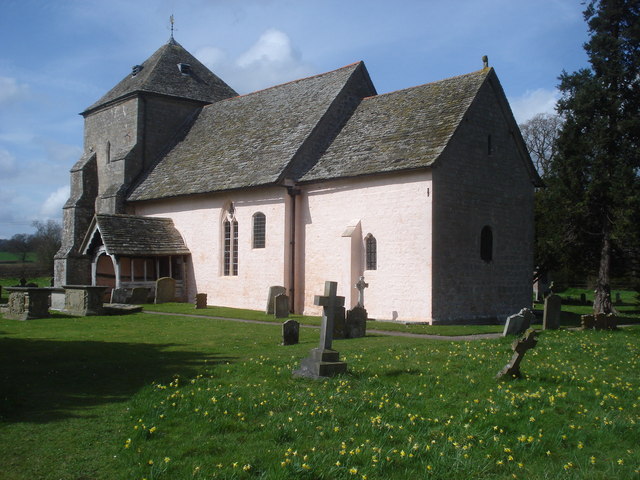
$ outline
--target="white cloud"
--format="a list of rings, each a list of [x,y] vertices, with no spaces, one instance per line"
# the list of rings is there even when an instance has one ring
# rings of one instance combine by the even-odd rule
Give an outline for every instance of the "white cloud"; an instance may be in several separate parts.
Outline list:
[[[27,97],[29,92],[29,87],[24,84],[19,84],[15,78],[0,76],[0,104],[22,99]]]
[[[260,37],[249,49],[240,55],[235,60],[229,60],[227,54],[222,50],[216,47],[210,46],[203,47],[196,52],[196,57],[232,87],[241,93],[247,93],[283,83],[305,77],[316,73],[312,66],[302,61],[301,56],[294,47],[288,35],[280,30],[268,29]]]
[[[527,91],[524,95],[510,100],[511,107],[517,122],[520,124],[528,120],[538,113],[547,113],[551,114],[555,113],[555,106],[557,101],[560,97],[559,91],[555,89],[549,90],[540,88],[540,89]]]
[[[41,216],[47,219],[51,219],[60,218],[62,213],[62,207],[69,197],[70,193],[70,186],[62,186],[49,195],[42,205],[40,211]]]

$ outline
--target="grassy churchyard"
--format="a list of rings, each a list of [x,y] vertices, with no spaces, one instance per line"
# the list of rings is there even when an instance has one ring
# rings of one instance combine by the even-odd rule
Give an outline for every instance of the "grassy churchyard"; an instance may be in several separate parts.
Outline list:
[[[360,339],[334,341],[334,347],[349,365],[349,374],[322,381],[292,378],[291,372],[318,342],[318,329],[302,328],[300,345],[282,347],[280,326],[232,322],[203,317],[185,317],[178,313],[204,313],[210,316],[259,316],[264,314],[209,308],[203,312],[188,305],[146,306],[173,314],[144,313],[126,316],[74,318],[55,313],[52,318],[22,322],[0,319],[0,473],[1,479],[252,479],[521,478],[616,479],[640,477],[640,324],[612,332],[559,330],[540,332],[537,347],[527,353],[521,365],[524,379],[496,382],[495,375],[510,359],[512,338],[452,342],[372,334]],[[639,323],[637,302],[624,294],[625,323]],[[563,323],[572,324],[579,304],[565,307]],[[483,332],[485,327],[457,327],[459,334]],[[371,322],[369,329],[384,327],[383,322]],[[318,319],[300,318],[301,323],[312,324]],[[433,334],[443,327],[429,327]]]

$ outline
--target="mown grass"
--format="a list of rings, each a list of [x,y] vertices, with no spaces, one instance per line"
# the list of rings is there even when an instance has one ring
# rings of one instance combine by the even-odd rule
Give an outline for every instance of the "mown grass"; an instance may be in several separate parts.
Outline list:
[[[192,304],[182,303],[166,303],[157,305],[151,304],[144,305],[145,311],[205,316],[210,317],[231,318],[271,322],[281,324],[284,319],[277,319],[272,315],[267,315],[262,311],[214,306],[209,306],[205,309],[195,309]],[[371,321],[366,325],[369,330],[391,331],[411,333],[450,336],[459,336],[483,333],[493,333],[502,332],[504,327],[500,325],[439,325],[435,326],[427,325],[413,325],[396,322],[380,321]],[[289,318],[295,319],[302,324],[319,326],[321,322],[321,317],[314,316],[296,315],[291,314]]]
[[[537,347],[528,353],[522,365],[524,379],[499,383],[493,377],[511,357],[510,339],[457,342],[376,336],[333,343],[349,366],[349,374],[322,382],[292,378],[291,372],[319,339],[316,329],[302,329],[300,345],[280,347],[280,329],[276,326],[141,313],[131,316],[68,318],[58,314],[50,319],[21,322],[0,320],[0,444],[3,448],[2,479],[246,479],[519,478],[570,478],[574,479],[637,478],[640,473],[639,429],[640,413],[640,326],[614,332],[555,331],[541,333]]]
[[[5,251],[0,251],[0,262],[21,262],[22,258],[21,254],[14,253]],[[26,256],[26,262],[34,262],[37,260],[37,256],[35,252],[29,252]]]

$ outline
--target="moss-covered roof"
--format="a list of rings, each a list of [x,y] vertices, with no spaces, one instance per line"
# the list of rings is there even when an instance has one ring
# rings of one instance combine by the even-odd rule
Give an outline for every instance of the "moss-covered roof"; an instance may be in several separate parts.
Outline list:
[[[431,166],[446,146],[491,70],[491,68],[420,86],[364,99],[338,136],[314,166],[298,180],[303,182],[380,173]]]
[[[142,256],[186,255],[190,253],[180,234],[175,227],[172,220],[168,218],[145,217],[119,214],[97,214],[83,245],[82,251],[97,241],[98,233],[107,252],[111,255]]]
[[[95,103],[86,109],[83,116],[103,106],[138,92],[157,94],[183,98],[205,103],[210,103],[235,96],[236,92],[194,57],[178,43],[174,39],[160,48],[138,67],[140,71],[134,75],[130,73],[113,88]],[[181,73],[178,64],[186,64],[190,66],[188,73]]]
[[[296,154],[312,134],[352,77],[357,77],[360,83],[369,78],[361,62],[331,72],[277,86],[250,94],[218,102],[204,107],[184,138],[163,158],[131,192],[128,199],[134,201],[154,199],[256,186],[276,183]],[[376,92],[371,86],[368,91]]]

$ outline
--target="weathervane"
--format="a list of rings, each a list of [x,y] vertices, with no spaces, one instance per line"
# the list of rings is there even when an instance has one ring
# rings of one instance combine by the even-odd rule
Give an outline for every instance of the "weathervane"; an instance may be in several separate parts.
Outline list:
[[[170,40],[173,41],[174,39],[174,34],[173,36],[174,30],[174,14],[170,15],[170,23],[171,35]]]

